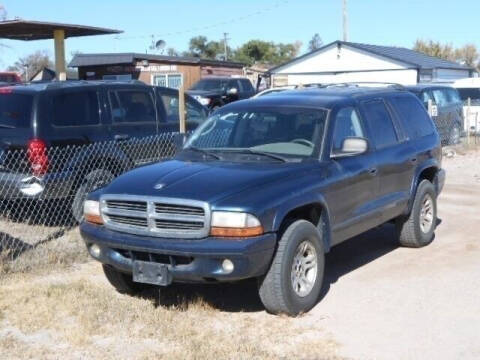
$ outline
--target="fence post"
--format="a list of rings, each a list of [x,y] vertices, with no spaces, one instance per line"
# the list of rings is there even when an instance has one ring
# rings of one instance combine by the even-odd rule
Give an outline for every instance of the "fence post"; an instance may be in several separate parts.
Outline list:
[[[186,131],[185,107],[185,90],[183,84],[179,89],[179,116],[180,126],[179,130],[183,135]]]
[[[470,96],[467,100],[466,118],[467,126],[467,144],[469,147],[470,143],[470,115],[471,99]]]

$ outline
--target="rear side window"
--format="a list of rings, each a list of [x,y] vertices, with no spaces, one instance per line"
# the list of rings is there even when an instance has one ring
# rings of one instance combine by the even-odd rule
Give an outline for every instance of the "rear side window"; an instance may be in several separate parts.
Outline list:
[[[30,127],[31,121],[31,116],[33,99],[33,95],[22,94],[0,93],[0,129],[9,128],[26,128]]]
[[[455,89],[452,88],[447,90],[448,98],[449,102],[454,103],[461,103],[461,101],[460,97],[458,93]]]
[[[254,91],[252,83],[249,80],[245,79],[241,79],[240,81],[242,85],[244,91],[249,92]]]
[[[98,125],[100,121],[98,95],[96,91],[85,91],[81,92],[75,92],[58,94],[52,97],[52,125],[59,127],[84,126]]]
[[[428,115],[424,109],[415,98],[403,96],[401,97],[396,97],[390,100],[393,107],[405,126],[411,138],[423,137],[432,134],[434,131],[434,127]]]
[[[387,147],[395,144],[399,141],[396,132],[391,116],[387,109],[383,100],[375,100],[364,103],[364,105],[366,120],[369,126],[373,140],[377,148]]]
[[[155,109],[152,98],[149,93],[143,91],[129,90],[121,90],[117,91],[109,91],[109,98],[111,109],[112,119],[114,123],[129,123],[152,122],[156,122]]]
[[[179,121],[179,98],[177,93],[177,95],[169,94],[162,94],[161,97],[166,112],[167,118],[167,122],[172,123],[174,123]]]
[[[474,104],[480,104],[480,88],[459,88],[458,91],[462,100],[465,102],[467,102],[469,98],[471,99],[471,103]]]

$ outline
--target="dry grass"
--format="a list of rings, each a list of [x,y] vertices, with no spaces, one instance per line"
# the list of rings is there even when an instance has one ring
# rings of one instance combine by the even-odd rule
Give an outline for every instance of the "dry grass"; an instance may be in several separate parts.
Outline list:
[[[223,295],[222,291],[214,288],[204,296],[190,295],[181,300],[173,300],[170,305],[160,305],[165,303],[156,291],[147,291],[141,299],[118,294],[105,283],[96,264],[91,263],[83,266],[78,273],[52,274],[46,277],[20,274],[11,276],[0,290],[0,358],[5,359],[55,359],[59,358],[104,359],[288,359],[325,359],[334,358],[336,345],[327,339],[325,334],[306,326],[301,318],[293,319],[284,317],[266,316],[262,310],[251,312],[233,311],[221,311],[214,300]],[[248,305],[252,294],[246,294],[241,285],[235,294],[226,294],[226,299],[235,299]]]
[[[65,230],[60,237],[52,239],[48,239],[43,243],[37,244],[36,246],[25,251],[11,260],[11,254],[7,252],[0,254],[0,280],[7,275],[20,272],[24,273],[33,271],[36,272],[61,268],[65,268],[75,263],[82,263],[88,261],[89,257],[84,244],[77,228],[70,230]]]

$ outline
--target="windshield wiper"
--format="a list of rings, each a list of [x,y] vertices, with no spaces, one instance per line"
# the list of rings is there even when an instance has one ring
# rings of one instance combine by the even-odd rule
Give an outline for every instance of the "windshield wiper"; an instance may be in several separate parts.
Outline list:
[[[206,150],[192,146],[188,146],[190,147],[185,148],[185,150],[189,150],[201,153],[205,155],[210,156],[218,160],[222,160],[222,158],[218,155],[212,152],[210,152]]]
[[[236,153],[242,153],[246,154],[257,155],[271,158],[280,161],[284,162],[288,162],[289,161],[285,158],[281,156],[277,155],[267,152],[258,151],[250,149],[237,149],[233,150],[223,150],[221,151]]]

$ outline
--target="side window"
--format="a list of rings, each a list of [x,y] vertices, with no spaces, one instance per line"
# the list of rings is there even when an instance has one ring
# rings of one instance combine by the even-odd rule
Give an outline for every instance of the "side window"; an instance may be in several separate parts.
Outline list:
[[[448,104],[448,100],[447,95],[445,90],[441,89],[436,89],[431,92],[433,92],[433,96],[437,105],[440,106],[447,106]]]
[[[364,137],[364,132],[362,127],[361,122],[356,111],[353,107],[347,107],[340,110],[337,114],[335,120],[332,149],[332,153],[341,153],[344,140],[350,137]]]
[[[251,92],[255,91],[254,90],[252,83],[247,79],[243,79],[241,80],[244,91]]]
[[[187,111],[186,120],[197,124],[202,124],[207,118],[207,114],[204,108],[198,105],[198,104],[191,100],[187,98],[186,101],[186,105]],[[178,106],[177,108],[177,115],[178,113]]]
[[[179,120],[179,102],[178,93],[177,95],[169,94],[162,94],[161,97],[166,113],[167,117],[167,122],[171,123],[174,122],[178,122]]]
[[[98,95],[96,91],[84,91],[82,92],[74,92],[55,95],[52,100],[52,124],[59,127],[86,126],[98,125],[100,122]]]
[[[152,98],[149,93],[143,91],[133,90],[118,90],[118,91],[109,91],[109,98],[111,109],[113,123],[128,123],[151,122],[156,122],[154,104]]]
[[[392,119],[385,105],[384,101],[380,100],[375,100],[364,103],[366,119],[370,129],[373,140],[377,148],[387,147],[395,144],[399,141],[396,132]]]
[[[421,137],[432,134],[434,131],[434,127],[431,120],[426,112],[414,97],[401,96],[403,97],[395,97],[390,101],[396,112],[402,121],[410,137],[413,138]]]
[[[431,100],[433,105],[434,103],[435,105],[435,100],[430,92],[426,90],[422,92],[421,97],[422,102],[426,109],[428,109],[428,104],[429,100]]]
[[[451,103],[457,104],[462,102],[462,101],[459,95],[458,91],[452,88],[453,89],[448,89],[447,91],[449,95],[449,99],[451,100]]]

